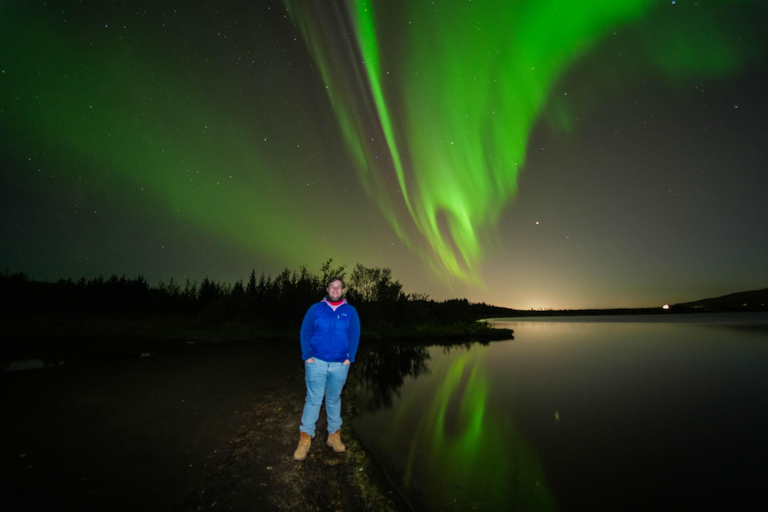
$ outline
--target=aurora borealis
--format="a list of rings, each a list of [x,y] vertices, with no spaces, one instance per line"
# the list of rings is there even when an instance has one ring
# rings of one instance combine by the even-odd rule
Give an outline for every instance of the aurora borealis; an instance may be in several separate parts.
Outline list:
[[[151,280],[174,278],[238,280],[254,269],[270,273],[304,264],[313,270],[330,257],[340,264],[390,267],[407,292],[423,292],[437,299],[457,296],[514,308],[652,306],[766,287],[768,248],[766,88],[766,8],[756,1],[438,1],[380,2],[293,1],[222,5],[199,2],[0,2],[0,161],[1,177],[0,266],[41,279],[117,274],[143,274]]]

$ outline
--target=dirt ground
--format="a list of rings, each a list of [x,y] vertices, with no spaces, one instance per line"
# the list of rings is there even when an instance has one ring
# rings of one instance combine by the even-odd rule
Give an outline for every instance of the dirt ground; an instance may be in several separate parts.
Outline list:
[[[0,511],[113,510],[347,511],[358,510],[392,511],[409,510],[409,506],[392,487],[369,454],[355,441],[348,421],[341,432],[348,451],[338,455],[325,445],[324,413],[307,459],[302,462],[293,461],[304,394],[303,369],[297,349],[284,343],[250,342],[188,350],[180,353],[119,358],[31,370],[1,372],[0,379],[4,415],[0,453]]]

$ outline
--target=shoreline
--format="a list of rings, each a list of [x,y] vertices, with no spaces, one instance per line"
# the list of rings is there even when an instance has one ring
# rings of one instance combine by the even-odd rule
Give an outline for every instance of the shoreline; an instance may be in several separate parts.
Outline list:
[[[293,343],[260,341],[247,343],[227,343],[153,356],[95,360],[41,369],[2,372],[2,396],[10,418],[3,427],[2,468],[7,477],[0,487],[0,508],[11,510],[62,510],[66,509],[159,510],[188,511],[212,507],[224,510],[410,510],[378,466],[345,424],[342,433],[348,451],[336,455],[318,435],[305,462],[292,460],[303,403],[303,371]]]

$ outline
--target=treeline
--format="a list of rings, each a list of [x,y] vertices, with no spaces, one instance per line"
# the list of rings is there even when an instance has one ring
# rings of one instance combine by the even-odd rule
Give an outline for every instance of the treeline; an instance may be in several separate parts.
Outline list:
[[[389,268],[369,267],[357,264],[348,275],[346,266],[335,266],[330,258],[320,268],[319,274],[311,273],[305,265],[295,270],[284,269],[278,276],[259,274],[253,270],[247,280],[239,280],[233,284],[218,282],[207,277],[201,282],[187,280],[182,284],[173,279],[152,287],[142,275],[132,278],[114,276],[80,280],[62,279],[56,282],[36,282],[25,274],[4,272],[0,276],[0,298],[5,312],[11,314],[105,316],[146,315],[188,315],[216,322],[246,322],[281,328],[296,329],[308,307],[326,294],[326,283],[333,277],[342,277],[347,282],[346,299],[358,309],[368,335],[395,336],[447,336],[460,332],[484,331],[484,327],[475,325],[477,319],[509,315],[511,310],[457,299],[437,302],[420,293],[406,294],[401,283],[393,278]]]

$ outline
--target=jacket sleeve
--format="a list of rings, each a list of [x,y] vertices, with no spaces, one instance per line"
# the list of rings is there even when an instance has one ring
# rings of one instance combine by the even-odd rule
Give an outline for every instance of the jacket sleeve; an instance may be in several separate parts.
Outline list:
[[[360,321],[356,309],[352,308],[353,313],[350,322],[349,339],[348,358],[351,364],[355,361],[356,353],[358,349],[361,330]]]
[[[303,320],[300,332],[300,341],[302,362],[312,357],[310,343],[314,327],[315,310],[318,304],[315,304],[309,308]]]

